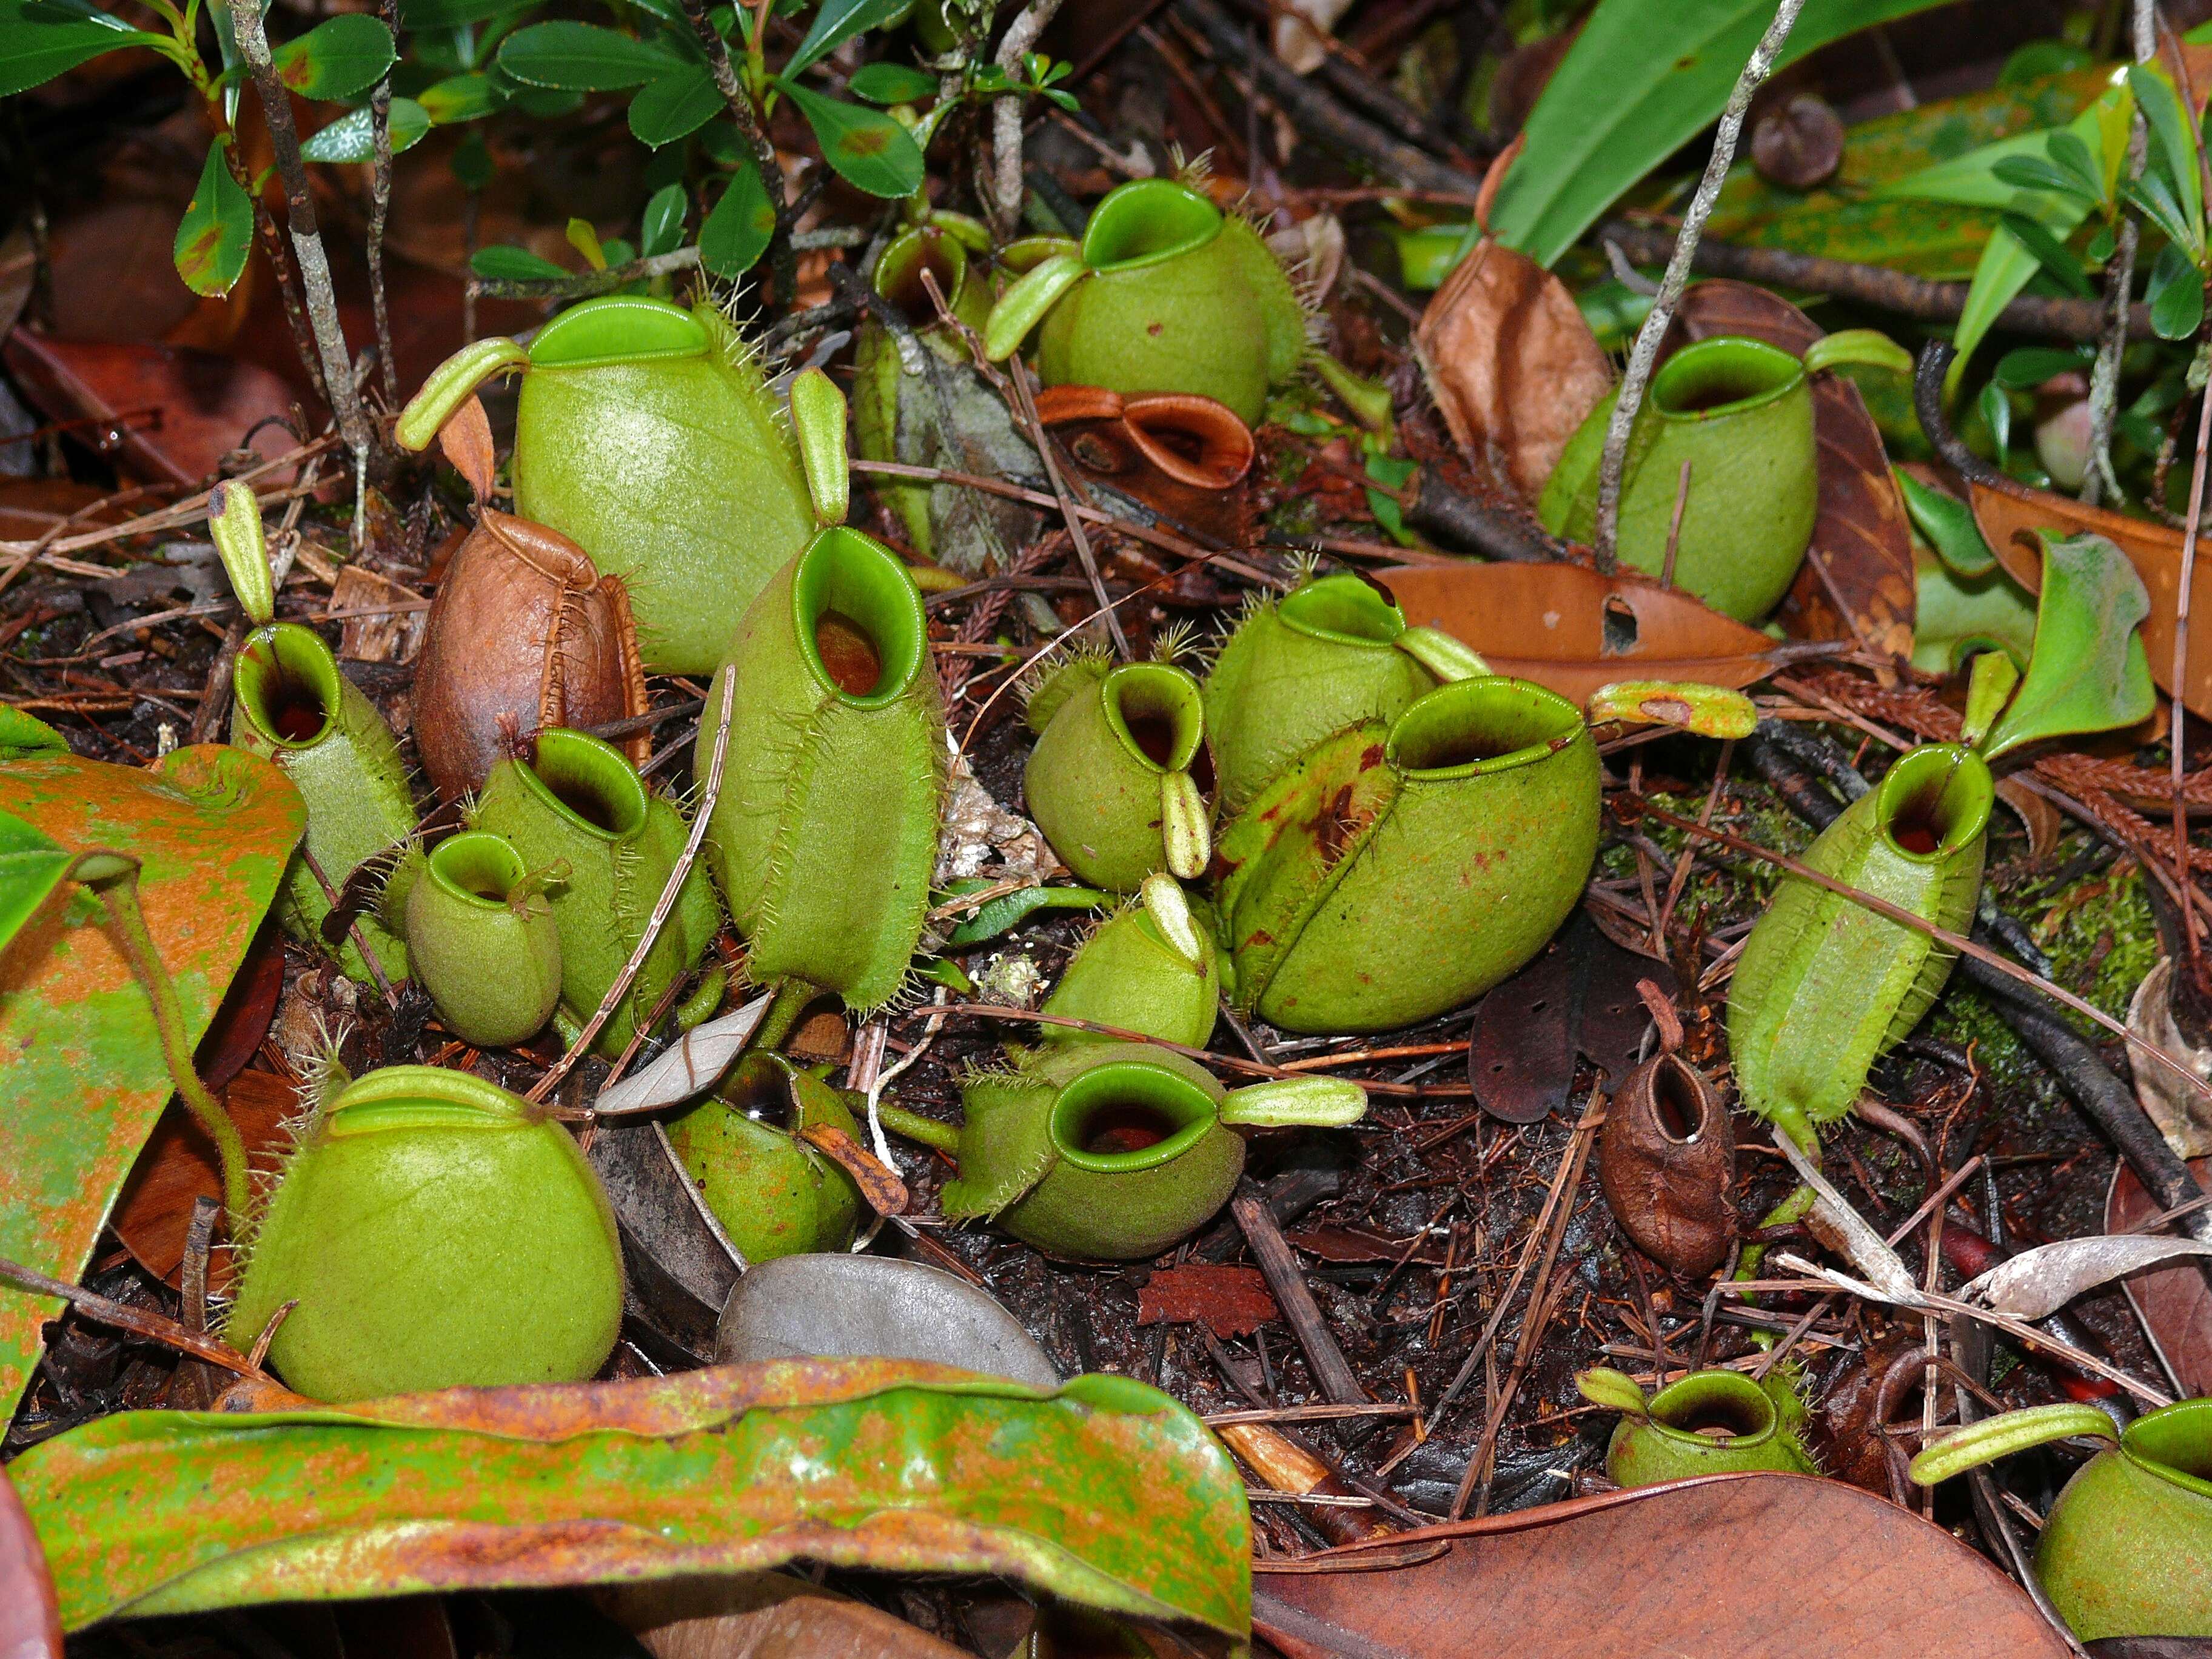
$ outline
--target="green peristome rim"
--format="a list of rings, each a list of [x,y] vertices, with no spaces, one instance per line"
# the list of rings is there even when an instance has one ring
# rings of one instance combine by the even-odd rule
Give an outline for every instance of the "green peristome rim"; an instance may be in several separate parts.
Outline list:
[[[927,647],[927,617],[920,592],[902,561],[870,537],[842,526],[820,531],[799,558],[793,585],[793,624],[801,656],[816,683],[849,707],[877,708],[894,702],[909,688],[924,661]],[[865,628],[878,657],[879,676],[874,690],[862,695],[844,691],[830,675],[819,653],[816,627],[830,611],[840,613]]]
[[[1127,182],[1110,192],[1094,210],[1081,240],[1081,258],[1088,270],[1103,273],[1132,270],[1158,264],[1203,246],[1219,233],[1224,222],[1221,211],[1200,194],[1172,179],[1153,179]]]
[[[326,642],[313,630],[296,623],[271,623],[257,629],[246,640],[236,659],[234,683],[238,703],[261,737],[279,750],[298,751],[313,748],[327,738],[336,726],[343,689],[342,674]],[[302,681],[322,705],[323,724],[311,738],[289,738],[277,734],[271,718],[270,701],[285,675]]]
[[[2178,1402],[2140,1416],[2120,1434],[2122,1451],[2147,1473],[2199,1495],[2212,1498],[2212,1398],[2196,1398]]]
[[[1763,342],[1738,337],[1720,336],[1697,342],[1674,353],[1653,376],[1650,393],[1651,406],[1666,418],[1680,421],[1708,420],[1744,412],[1775,402],[1792,391],[1804,378],[1803,366],[1796,356]],[[1688,406],[1698,401],[1727,393],[1725,401],[1697,409]]]
[[[337,1138],[417,1128],[507,1129],[537,1121],[538,1109],[521,1097],[471,1073],[432,1066],[394,1066],[368,1073],[348,1086],[325,1113],[317,1133]]]
[[[451,836],[434,848],[427,856],[430,877],[438,888],[459,900],[489,911],[504,909],[507,900],[528,872],[519,852],[501,836],[486,830],[468,830]],[[498,889],[499,897],[488,897],[467,884],[470,877],[477,877]]]
[[[1058,1156],[1077,1168],[1099,1173],[1128,1173],[1157,1168],[1182,1155],[1214,1128],[1218,1120],[1214,1101],[1194,1082],[1164,1068],[1142,1060],[1115,1060],[1090,1068],[1064,1085],[1051,1108],[1047,1129]],[[1092,1114],[1115,1106],[1133,1106],[1158,1113],[1176,1126],[1171,1133],[1152,1146],[1126,1152],[1097,1153],[1083,1150],[1083,1127]]]
[[[1893,765],[1876,787],[1875,823],[1888,849],[1900,857],[1922,864],[1939,861],[1973,842],[1984,830],[1994,802],[1994,781],[1986,764],[1975,751],[1957,744],[1927,744],[1915,748]],[[1897,843],[1893,828],[1901,815],[1931,789],[1939,791],[1931,814],[1942,831],[1936,849],[1924,854],[1909,850]]]
[[[1108,723],[1124,748],[1150,769],[1158,773],[1181,772],[1188,769],[1196,756],[1203,738],[1202,693],[1188,672],[1167,664],[1146,662],[1123,665],[1109,673],[1101,684],[1100,693]],[[1173,729],[1173,740],[1165,765],[1147,756],[1128,730],[1128,719],[1154,714],[1167,720]]]
[[[1357,575],[1339,573],[1305,584],[1279,602],[1278,614],[1284,624],[1311,637],[1357,647],[1389,647],[1407,628],[1402,611],[1395,603]]]
[[[1779,1431],[1779,1415],[1773,1401],[1758,1383],[1737,1372],[1716,1370],[1692,1373],[1656,1393],[1645,1405],[1646,1417],[1651,1426],[1674,1441],[1705,1449],[1735,1449],[1766,1443]],[[1717,1404],[1744,1410],[1759,1425],[1722,1442],[1679,1425],[1679,1420]]]
[[[543,805],[577,830],[606,842],[622,841],[637,834],[646,823],[648,798],[645,786],[626,757],[611,744],[577,731],[556,727],[539,733],[534,762],[515,761],[522,785]],[[576,791],[588,791],[607,807],[615,827],[606,828],[579,813],[562,799],[559,789],[565,785]]]
[[[539,331],[528,348],[532,368],[592,367],[616,363],[694,356],[706,352],[709,343],[707,330],[688,312],[665,301],[639,295],[609,295],[584,301],[562,313]]]
[[[1391,729],[1385,750],[1389,764],[1407,775],[1427,780],[1446,780],[1496,773],[1540,762],[1569,746],[1584,730],[1582,714],[1570,701],[1532,682],[1494,676],[1451,682],[1425,694],[1406,708]],[[1471,747],[1488,751],[1462,756]]]

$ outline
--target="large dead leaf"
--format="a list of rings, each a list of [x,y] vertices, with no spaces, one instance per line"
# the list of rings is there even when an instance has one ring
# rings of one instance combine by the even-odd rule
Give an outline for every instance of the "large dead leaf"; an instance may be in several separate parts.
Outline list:
[[[1939,1528],[1880,1498],[1838,1482],[1762,1473],[1716,1477],[1612,1493],[1391,1536],[1382,1546],[1395,1553],[1425,1540],[1447,1540],[1444,1554],[1391,1571],[1267,1575],[1255,1597],[1255,1628],[1291,1659],[1443,1659],[1496,1649],[1522,1659],[1670,1659],[1692,1654],[1702,1659],[1917,1659],[1938,1650],[1948,1659],[2064,1659],[2068,1650],[2022,1591],[1988,1561]],[[1351,1548],[1330,1559],[1355,1570],[1363,1551]]]
[[[965,1659],[966,1652],[877,1608],[783,1573],[757,1573],[722,1578],[686,1578],[651,1584],[612,1587],[596,1592],[595,1600],[604,1611],[631,1631],[653,1659]]]
[[[62,1279],[74,1279],[87,1260],[123,1182],[173,1091],[148,1002],[105,925],[103,908],[84,890],[64,883],[0,954],[0,1256]],[[73,854],[106,847],[141,859],[140,892],[148,926],[173,981],[189,1033],[195,1040],[213,1016],[270,899],[306,817],[300,793],[271,763],[232,747],[204,744],[176,750],[155,770],[108,765],[52,751],[0,764],[0,807],[24,818]],[[0,1401],[12,1407],[41,1348],[41,1325],[58,1310],[49,1299],[0,1288]]]
[[[1626,569],[1611,578],[1575,563],[1499,563],[1398,567],[1379,573],[1412,623],[1437,628],[1480,652],[1494,672],[1537,682],[1581,704],[1604,684],[1625,679],[1692,680],[1737,690],[1751,684],[1781,665],[1767,655],[1775,643],[1764,634],[1711,610],[1687,593]]]
[[[1457,443],[1472,462],[1533,503],[1540,493],[1568,440],[1613,382],[1611,364],[1564,283],[1522,254],[1485,239],[1431,299],[1415,336],[1431,392]]]
[[[177,1287],[195,1202],[200,1196],[220,1200],[222,1193],[215,1148],[197,1121],[179,1100],[171,1100],[133,1168],[109,1222],[133,1257],[150,1273]],[[241,1133],[250,1162],[258,1172],[272,1170],[278,1150],[287,1143],[283,1121],[300,1110],[299,1095],[292,1084],[271,1072],[240,1072],[222,1091],[223,1104]],[[235,1252],[221,1249],[209,1259],[208,1289],[216,1295],[228,1295],[236,1268]]]
[[[1851,640],[1875,653],[1909,659],[1914,643],[1916,580],[1909,526],[1878,429],[1855,384],[1838,373],[1814,376],[1812,391],[1820,483],[1816,521],[1804,564],[1776,615],[1790,635],[1813,640]],[[1725,278],[1699,282],[1686,291],[1665,349],[1722,334],[1754,337],[1799,356],[1825,333],[1798,307],[1761,288]]]
[[[1970,482],[1972,505],[1984,538],[2007,573],[2033,592],[2040,592],[2041,547],[2036,532],[2049,532],[2055,539],[2081,531],[2107,537],[2126,554],[2142,580],[2152,604],[2141,631],[2152,675],[2159,688],[2174,695],[2172,665],[2183,545],[2182,532],[2007,481],[2001,484],[1978,478]],[[2212,641],[2192,638],[2183,703],[2199,716],[2212,717]],[[2192,617],[2212,616],[2212,549],[2201,545],[2192,574]]]
[[[265,459],[285,453],[296,441],[284,427],[263,422],[289,419],[295,395],[283,381],[265,368],[225,356],[187,347],[56,340],[19,327],[8,335],[0,354],[32,401],[54,422],[71,422],[71,435],[104,449],[118,468],[142,482],[196,485],[214,474],[230,451],[249,445]]]
[[[2123,1281],[2123,1285],[2166,1370],[2187,1397],[2212,1394],[2212,1289],[2200,1264],[2185,1261],[2174,1266],[2137,1273]],[[2160,1211],[2124,1160],[2116,1169],[2106,1201],[2105,1226],[2108,1233],[2119,1233],[2141,1224]],[[2198,1158],[2188,1166],[2201,1185],[2212,1186],[2212,1158]]]
[[[1649,979],[1671,1000],[1678,981],[1670,964],[1625,950],[1609,939],[1579,908],[1538,957],[1490,992],[1478,1006],[1468,1052],[1468,1075],[1477,1103],[1494,1117],[1516,1124],[1534,1123],[1565,1105],[1578,1054],[1589,1056],[1616,1088],[1633,1067],[1651,1016],[1637,993],[1638,980]]]

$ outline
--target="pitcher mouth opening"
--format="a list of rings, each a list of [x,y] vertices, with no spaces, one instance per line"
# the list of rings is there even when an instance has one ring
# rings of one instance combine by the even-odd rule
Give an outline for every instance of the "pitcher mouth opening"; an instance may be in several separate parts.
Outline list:
[[[917,327],[926,326],[938,319],[937,307],[922,279],[927,272],[949,309],[957,304],[969,270],[967,250],[957,240],[936,228],[924,226],[910,229],[891,241],[879,258],[874,276],[877,291]]]
[[[1401,714],[1388,739],[1387,759],[1407,775],[1426,779],[1446,779],[1498,772],[1539,762],[1575,743],[1585,732],[1581,714],[1569,701],[1531,682],[1488,676],[1447,684],[1418,699]]]
[[[644,825],[647,807],[645,786],[621,753],[602,741],[579,732],[556,728],[539,733],[534,762],[521,763],[521,770],[531,787],[577,826],[605,841],[623,840],[638,832]]]
[[[521,857],[504,838],[488,831],[462,831],[440,842],[428,854],[429,874],[441,890],[469,903],[488,910],[501,908],[527,873]]]
[[[1179,1156],[1210,1131],[1218,1120],[1214,1103],[1203,1090],[1186,1078],[1145,1061],[1118,1061],[1096,1066],[1072,1080],[1054,1100],[1048,1131],[1059,1156],[1075,1167],[1102,1173],[1129,1172],[1158,1167]]]
[[[1892,767],[1877,788],[1875,817],[1886,843],[1898,854],[1923,863],[1940,860],[1971,843],[1985,828],[1994,799],[1994,782],[1986,765],[1974,751],[1957,744],[1927,744],[1909,752]]]
[[[1153,465],[1175,481],[1195,489],[1227,489],[1239,483],[1249,470],[1256,449],[1251,431],[1233,410],[1212,398],[1193,393],[1158,393],[1129,400],[1124,414],[1125,425],[1136,446]]]
[[[860,532],[835,526],[819,533],[800,559],[793,586],[793,617],[801,650],[817,682],[856,707],[872,708],[889,702],[906,690],[921,665],[926,628],[919,592],[896,556]]]
[[[1281,600],[1277,612],[1285,625],[1315,638],[1350,645],[1380,647],[1389,647],[1407,627],[1402,613],[1393,600],[1356,574],[1339,573],[1307,583]]]
[[[1674,1435],[1709,1443],[1735,1443],[1765,1439],[1776,1429],[1778,1419],[1773,1401],[1756,1382],[1733,1372],[1697,1374],[1682,1379],[1653,1396],[1648,1412],[1654,1425]]]
[[[287,749],[305,749],[321,742],[336,720],[343,690],[339,670],[326,644],[311,630],[293,623],[276,623],[258,631],[239,654],[234,676],[237,697],[257,729],[269,739]]]
[[[1696,1085],[1685,1062],[1670,1053],[1653,1072],[1651,1093],[1654,1118],[1661,1133],[1674,1144],[1686,1146],[1697,1141],[1705,1127],[1705,1115],[1712,1103]]]
[[[1107,716],[1126,748],[1157,772],[1188,770],[1198,755],[1203,738],[1202,704],[1196,684],[1183,672],[1158,662],[1125,665],[1109,674],[1100,688]]]
[[[1200,194],[1171,179],[1154,179],[1130,182],[1115,189],[1095,209],[1081,241],[1083,264],[1092,271],[1103,273],[1130,270],[1157,264],[1204,246],[1219,232],[1223,222],[1220,210]]]
[[[1792,390],[1804,377],[1799,359],[1763,342],[1735,337],[1716,337],[1686,346],[1669,357],[1653,377],[1650,391],[1652,404],[1665,416],[1685,419],[1706,418],[1742,412],[1777,400]]]

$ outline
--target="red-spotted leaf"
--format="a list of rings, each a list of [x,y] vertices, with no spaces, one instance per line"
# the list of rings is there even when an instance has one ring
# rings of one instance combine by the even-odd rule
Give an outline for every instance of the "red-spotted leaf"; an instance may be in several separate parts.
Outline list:
[[[325,101],[343,101],[368,90],[390,70],[398,56],[391,32],[380,19],[361,13],[348,13],[328,18],[304,34],[278,47],[272,56],[279,78],[289,89],[302,97]]]
[[[790,97],[812,128],[830,167],[860,190],[881,197],[896,198],[909,196],[921,186],[924,170],[922,153],[905,128],[885,113],[827,97],[787,78],[776,77],[775,84]]]
[[[199,181],[179,224],[173,246],[173,258],[179,275],[195,293],[219,296],[228,293],[243,273],[250,251],[253,226],[252,201],[228,172],[224,157],[230,139],[222,136],[211,145]]]

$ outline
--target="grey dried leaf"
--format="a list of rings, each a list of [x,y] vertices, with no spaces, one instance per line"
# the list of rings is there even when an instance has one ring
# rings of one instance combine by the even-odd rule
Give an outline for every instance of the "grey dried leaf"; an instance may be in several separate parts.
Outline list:
[[[601,1118],[650,1111],[686,1102],[708,1090],[745,1048],[765,1015],[773,996],[766,993],[739,1009],[696,1027],[645,1067],[599,1094],[590,1109]]]
[[[2024,1251],[1972,1280],[1960,1291],[1960,1300],[1978,1301],[1998,1312],[2030,1321],[2045,1318],[2077,1297],[2114,1279],[2185,1257],[2212,1256],[2212,1243],[2190,1238],[2136,1235],[2098,1235],[2062,1240]]]

